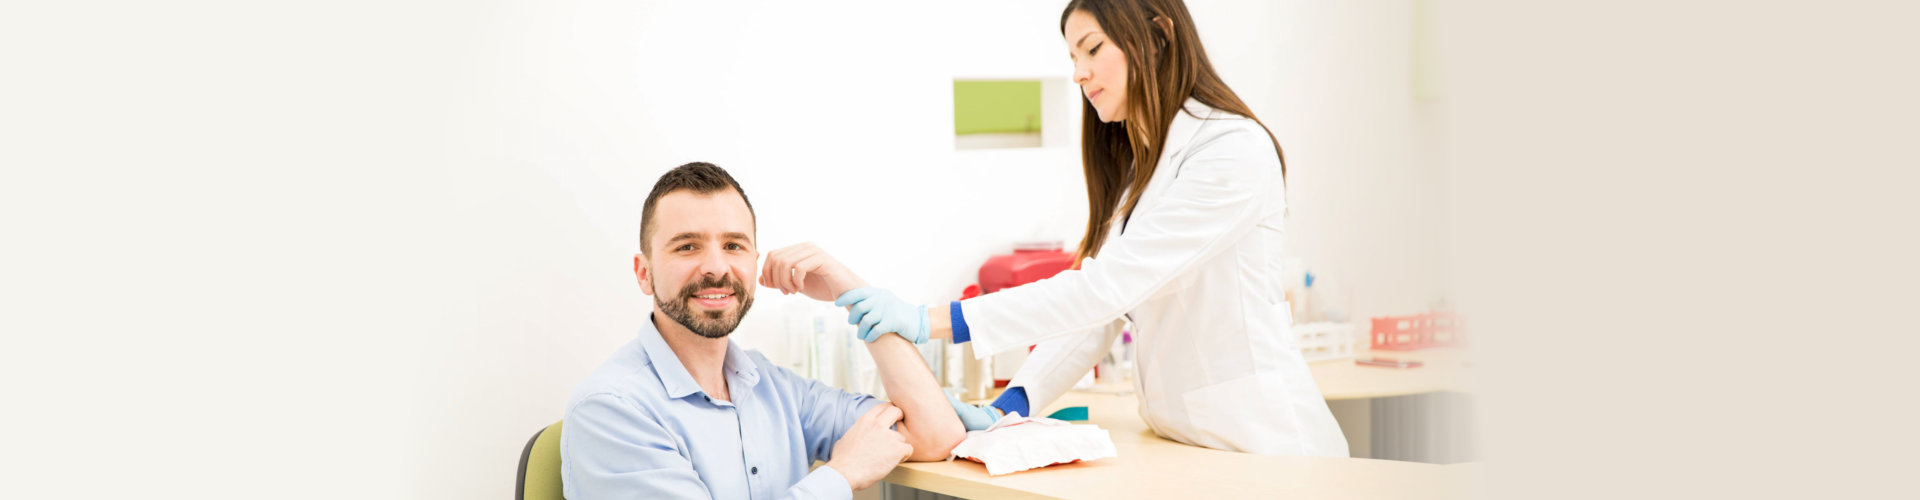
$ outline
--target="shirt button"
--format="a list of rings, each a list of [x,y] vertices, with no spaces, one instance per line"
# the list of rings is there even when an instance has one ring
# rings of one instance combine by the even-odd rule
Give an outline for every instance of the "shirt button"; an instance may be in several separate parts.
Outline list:
[[[756,467],[752,467],[750,471],[751,471],[752,474],[757,474],[757,465]]]

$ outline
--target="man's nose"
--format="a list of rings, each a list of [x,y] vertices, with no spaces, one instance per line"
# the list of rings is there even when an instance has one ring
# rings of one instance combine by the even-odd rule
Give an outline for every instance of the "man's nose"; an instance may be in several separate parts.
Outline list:
[[[731,268],[728,264],[725,258],[724,252],[716,250],[704,253],[698,269],[703,277],[708,276],[719,278],[727,276],[731,272]]]

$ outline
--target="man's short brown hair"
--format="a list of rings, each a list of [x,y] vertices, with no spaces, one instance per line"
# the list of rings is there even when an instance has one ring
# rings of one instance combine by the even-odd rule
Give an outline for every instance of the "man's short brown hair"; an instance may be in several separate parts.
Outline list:
[[[757,215],[754,215],[751,203],[743,189],[724,169],[706,162],[691,162],[672,169],[661,176],[656,182],[644,203],[640,231],[640,241],[642,253],[650,256],[651,234],[654,228],[653,217],[659,198],[676,191],[687,190],[704,195],[727,189],[731,189],[739,194],[757,224]]]

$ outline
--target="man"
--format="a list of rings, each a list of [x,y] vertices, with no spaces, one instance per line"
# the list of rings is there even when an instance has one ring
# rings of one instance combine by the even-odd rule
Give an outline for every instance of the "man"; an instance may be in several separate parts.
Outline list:
[[[872,486],[903,460],[943,460],[964,436],[964,430],[916,348],[898,336],[868,344],[892,403],[839,390],[776,366],[757,352],[743,351],[726,339],[752,305],[757,262],[756,219],[745,193],[729,174],[713,165],[696,161],[663,174],[647,198],[642,211],[641,252],[634,257],[634,273],[643,291],[654,298],[655,309],[635,340],[622,347],[575,391],[568,408],[561,440],[563,491],[572,500],[608,498],[851,498],[851,492]],[[826,256],[786,269],[788,279],[811,280],[802,292],[822,301],[866,284]],[[820,254],[809,244],[775,251],[777,255]],[[808,471],[815,459],[827,464]]]

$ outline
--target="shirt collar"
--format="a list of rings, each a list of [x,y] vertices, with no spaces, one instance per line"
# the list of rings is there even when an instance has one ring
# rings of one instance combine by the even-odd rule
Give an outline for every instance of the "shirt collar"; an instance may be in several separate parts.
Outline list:
[[[650,313],[642,322],[639,334],[640,345],[663,385],[668,396],[676,399],[704,392],[672,350],[665,342],[662,334],[654,323],[654,316]],[[729,338],[723,368],[731,384],[737,381],[736,387],[749,388],[757,384],[759,379],[755,362]]]
[[[731,340],[729,340],[727,354],[722,367],[729,375],[730,380],[737,382],[734,387],[745,387],[750,388],[757,384],[759,380],[757,365],[747,353]]]

